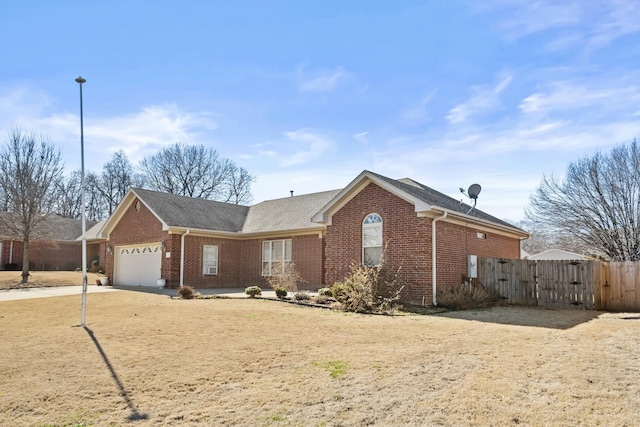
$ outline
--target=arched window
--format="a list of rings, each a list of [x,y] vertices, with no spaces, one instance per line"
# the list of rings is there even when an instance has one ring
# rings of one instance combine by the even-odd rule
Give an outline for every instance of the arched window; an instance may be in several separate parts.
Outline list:
[[[382,242],[382,218],[377,214],[373,213],[366,216],[363,222],[362,229],[362,249],[363,265],[368,266],[377,266],[381,264],[383,251]]]

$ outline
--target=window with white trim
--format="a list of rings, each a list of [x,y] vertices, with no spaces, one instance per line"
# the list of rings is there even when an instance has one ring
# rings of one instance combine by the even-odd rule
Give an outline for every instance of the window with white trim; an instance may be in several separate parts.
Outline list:
[[[362,253],[363,265],[368,266],[377,266],[381,264],[383,253],[382,240],[383,242],[382,231],[382,218],[377,214],[373,213],[366,216],[362,226]]]
[[[203,275],[218,275],[218,246],[208,245],[203,245]]]
[[[262,275],[267,276],[282,275],[289,274],[292,261],[292,239],[285,239],[281,240],[262,241]]]

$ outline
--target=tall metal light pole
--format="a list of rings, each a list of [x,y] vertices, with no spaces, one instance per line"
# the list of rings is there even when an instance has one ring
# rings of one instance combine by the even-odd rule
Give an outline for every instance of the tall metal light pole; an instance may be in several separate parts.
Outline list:
[[[80,76],[74,80],[79,84],[80,90],[80,130],[81,152],[81,192],[82,218],[81,222],[82,226],[82,303],[81,326],[85,326],[86,303],[87,285],[87,259],[86,236],[86,216],[85,193],[85,187],[84,152],[83,114],[83,108],[82,85],[87,81]]]

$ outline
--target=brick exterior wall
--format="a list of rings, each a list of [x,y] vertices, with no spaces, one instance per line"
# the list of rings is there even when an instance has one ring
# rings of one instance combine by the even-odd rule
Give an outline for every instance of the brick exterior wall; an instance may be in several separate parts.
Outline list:
[[[322,255],[324,240],[318,234],[297,236],[286,235],[265,239],[253,239],[245,240],[198,236],[187,234],[185,238],[184,284],[200,288],[234,288],[255,285],[268,288],[266,278],[261,275],[262,253],[262,240],[292,239],[292,260],[305,281],[304,289],[317,289],[322,286],[323,272]],[[162,275],[168,287],[178,287],[180,280],[181,235],[168,233],[162,230],[161,222],[141,203],[140,211],[135,210],[136,199],[130,205],[118,223],[111,232],[107,244],[113,247],[124,245],[159,242],[165,243],[161,264]],[[218,245],[218,275],[203,275],[203,245]],[[114,255],[106,254],[105,268],[109,277],[113,277]],[[170,257],[165,257],[168,252]]]
[[[30,240],[29,245],[29,269],[35,271],[72,271],[81,266],[81,242],[61,242],[45,240]],[[23,245],[22,241],[13,241],[13,256],[10,257],[11,247],[11,240],[5,240],[1,242],[2,246],[2,258],[0,268],[4,269],[11,257],[13,263],[18,265],[18,269],[22,270],[23,258]]]
[[[286,235],[265,239],[255,239],[242,241],[242,269],[241,282],[247,286],[255,285],[263,287],[268,287],[266,277],[262,276],[262,242],[269,240],[292,239],[292,261],[305,282],[299,287],[309,290],[316,290],[323,286],[323,256],[324,238],[320,238],[318,234],[311,235],[291,236]]]
[[[113,278],[114,259],[115,247],[123,245],[138,244],[160,242],[168,238],[168,233],[162,230],[162,225],[155,215],[149,211],[143,203],[140,203],[140,210],[136,211],[135,206],[138,199],[135,199],[128,207],[123,216],[110,233],[109,240],[106,244],[111,246],[114,250],[113,254],[107,254],[105,265],[107,277]],[[163,251],[162,256],[162,265],[163,273],[165,270],[165,254]]]
[[[404,285],[402,296],[403,301],[412,303],[431,302],[432,288],[432,220],[428,218],[417,218],[413,205],[390,193],[372,182],[332,216],[332,225],[328,226],[326,236],[325,282],[329,284],[343,280],[349,273],[350,264],[362,265],[362,224],[365,217],[373,212],[379,214],[383,221],[383,244],[386,245],[385,264],[391,268],[400,268],[400,276]],[[487,238],[483,240],[476,238],[477,229],[439,221],[436,225],[437,243],[437,283],[439,289],[460,283],[462,275],[467,273],[467,254],[496,257],[519,258],[519,240],[485,232]]]

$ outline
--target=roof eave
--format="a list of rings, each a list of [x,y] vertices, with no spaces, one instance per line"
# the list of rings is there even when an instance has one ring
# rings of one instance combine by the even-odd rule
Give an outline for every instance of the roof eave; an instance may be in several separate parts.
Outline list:
[[[277,236],[309,235],[310,234],[324,233],[326,226],[315,226],[287,229],[258,231],[250,232],[233,232],[214,230],[202,229],[186,227],[169,227],[167,231],[170,234],[176,234],[181,235],[189,231],[189,235],[205,237],[216,237],[229,239],[244,240]]]

